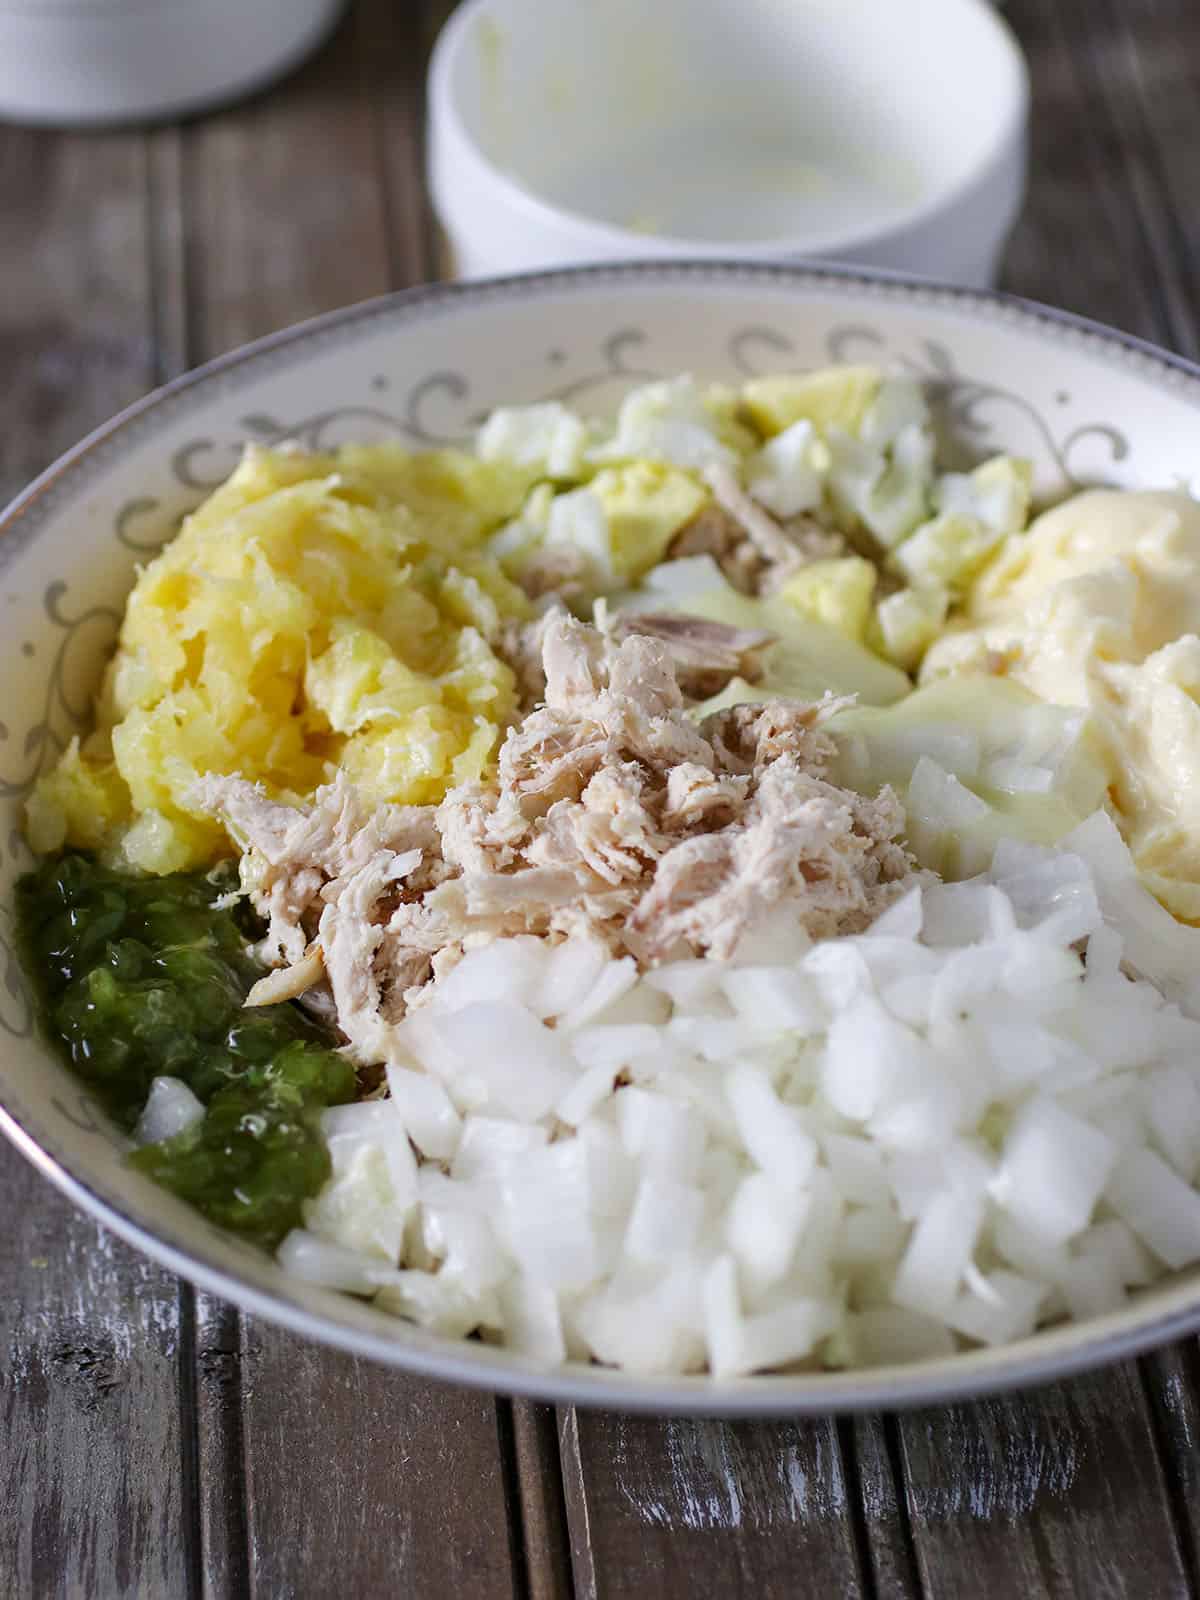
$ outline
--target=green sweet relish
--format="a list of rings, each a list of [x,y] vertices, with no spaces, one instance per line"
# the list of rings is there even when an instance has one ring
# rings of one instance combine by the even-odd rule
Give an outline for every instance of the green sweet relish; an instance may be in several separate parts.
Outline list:
[[[112,871],[84,854],[69,854],[40,862],[17,886],[18,932],[25,964],[36,988],[45,1028],[73,1068],[123,1127],[132,1128],[144,1107],[153,1077],[165,1074],[183,1080],[205,1106],[205,1117],[175,1137],[136,1149],[129,1162],[214,1220],[269,1249],[300,1221],[303,1201],[317,1192],[330,1174],[330,1160],[319,1129],[320,1112],[355,1098],[355,1068],[335,1049],[335,1037],[290,1003],[244,1009],[245,996],[264,970],[249,955],[237,912],[214,905],[224,886],[219,873],[139,877]]]

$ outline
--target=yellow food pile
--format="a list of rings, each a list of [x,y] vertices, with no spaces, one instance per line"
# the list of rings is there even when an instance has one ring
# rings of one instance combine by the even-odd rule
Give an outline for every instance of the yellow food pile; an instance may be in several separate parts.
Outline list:
[[[1107,782],[1107,800],[1147,887],[1180,919],[1200,923],[1200,534],[1200,505],[1184,492],[1095,490],[1075,496],[1038,517],[1026,533],[1013,538],[971,587],[963,613],[924,658],[922,681],[993,674],[1014,681],[1049,703],[1086,709]]]
[[[159,874],[207,864],[228,849],[222,830],[188,804],[193,781],[208,772],[239,773],[284,799],[310,794],[336,762],[372,797],[404,803],[436,803],[452,785],[483,774],[516,707],[515,677],[490,646],[503,619],[529,615],[529,602],[480,548],[499,521],[518,511],[536,474],[533,470],[450,451],[414,455],[381,445],[319,457],[249,448],[236,472],[184,524],[180,533],[138,576],[99,699],[96,730],[39,782],[28,805],[29,842],[39,852],[70,846],[99,850],[115,864]]]

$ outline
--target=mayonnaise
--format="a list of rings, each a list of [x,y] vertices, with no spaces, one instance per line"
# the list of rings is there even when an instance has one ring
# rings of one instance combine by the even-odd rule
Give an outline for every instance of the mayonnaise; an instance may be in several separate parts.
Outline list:
[[[1036,519],[1027,533],[1014,536],[973,587],[962,621],[931,648],[922,667],[921,680],[982,671],[1007,676],[1051,703],[1087,708],[1108,774],[1110,805],[1147,884],[1176,915],[1200,922],[1200,506],[1180,492],[1084,492]]]

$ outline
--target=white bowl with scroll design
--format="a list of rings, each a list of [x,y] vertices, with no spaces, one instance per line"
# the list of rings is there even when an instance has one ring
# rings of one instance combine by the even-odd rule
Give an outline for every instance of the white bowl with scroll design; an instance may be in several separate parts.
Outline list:
[[[502,0],[463,0],[444,27],[430,61],[427,181],[459,274],[470,276],[624,259],[633,254],[676,261],[701,254],[763,260],[822,259],[931,275],[968,285],[990,285],[1024,194],[1029,91],[1027,70],[1016,37],[988,0],[925,0],[907,7],[892,0],[742,0]]]
[[[1047,1330],[1011,1346],[894,1368],[736,1379],[646,1378],[578,1364],[547,1368],[478,1342],[453,1342],[422,1332],[362,1302],[288,1279],[270,1258],[220,1231],[122,1164],[122,1141],[87,1092],[38,1038],[12,939],[12,886],[29,859],[21,838],[21,804],[37,774],[80,726],[135,568],[230,469],[246,439],[324,446],[353,439],[393,437],[418,445],[460,440],[492,405],[561,395],[586,410],[608,411],[632,384],[685,370],[719,379],[854,358],[894,364],[929,378],[946,449],[968,457],[1004,447],[1033,457],[1044,499],[1091,481],[1143,487],[1188,482],[1200,420],[1200,369],[1116,333],[1000,296],[843,272],[740,263],[654,264],[586,269],[411,292],[336,313],[233,354],[139,403],[52,466],[4,515],[0,554],[0,1125],[61,1190],[142,1249],[213,1291],[307,1335],[427,1375],[560,1401],[655,1411],[788,1414],[921,1403],[1051,1378],[1200,1328],[1200,1277],[1169,1277],[1114,1315]]]

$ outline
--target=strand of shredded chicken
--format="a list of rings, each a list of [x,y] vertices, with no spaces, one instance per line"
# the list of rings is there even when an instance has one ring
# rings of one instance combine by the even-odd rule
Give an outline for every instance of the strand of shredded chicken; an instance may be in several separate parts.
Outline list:
[[[836,746],[823,723],[846,702],[742,704],[695,724],[687,715],[667,648],[661,640],[636,634],[617,641],[558,612],[541,629],[546,702],[511,730],[500,751],[496,782],[459,787],[438,808],[384,806],[370,813],[341,774],[304,809],[280,805],[242,779],[210,776],[197,785],[196,804],[221,819],[244,852],[243,885],[268,925],[260,954],[294,978],[268,979],[262,1000],[292,997],[324,976],[336,1016],[357,1060],[387,1060],[391,1028],[420,997],[423,986],[470,947],[504,935],[591,936],[645,964],[691,952],[727,959],[748,927],[773,907],[786,906],[814,938],[862,930],[911,880],[915,867],[901,843],[904,812],[889,788],[872,800],[832,784],[825,775]]]
[[[662,643],[685,701],[700,701],[720,693],[735,676],[754,683],[763,675],[762,653],[777,637],[768,630],[747,629],[682,613],[642,611],[612,615],[598,602],[595,626],[615,641],[637,634],[654,638]],[[544,648],[547,631],[569,613],[560,605],[550,607],[532,622],[509,622],[499,637],[497,647],[516,674],[523,708],[528,711],[545,701],[546,690]]]
[[[848,543],[843,535],[822,526],[814,517],[802,514],[779,523],[743,489],[731,469],[714,464],[704,474],[714,500],[678,533],[668,551],[670,558],[710,554],[733,586],[746,593],[767,595],[774,592],[804,566],[812,562],[845,556]]]

